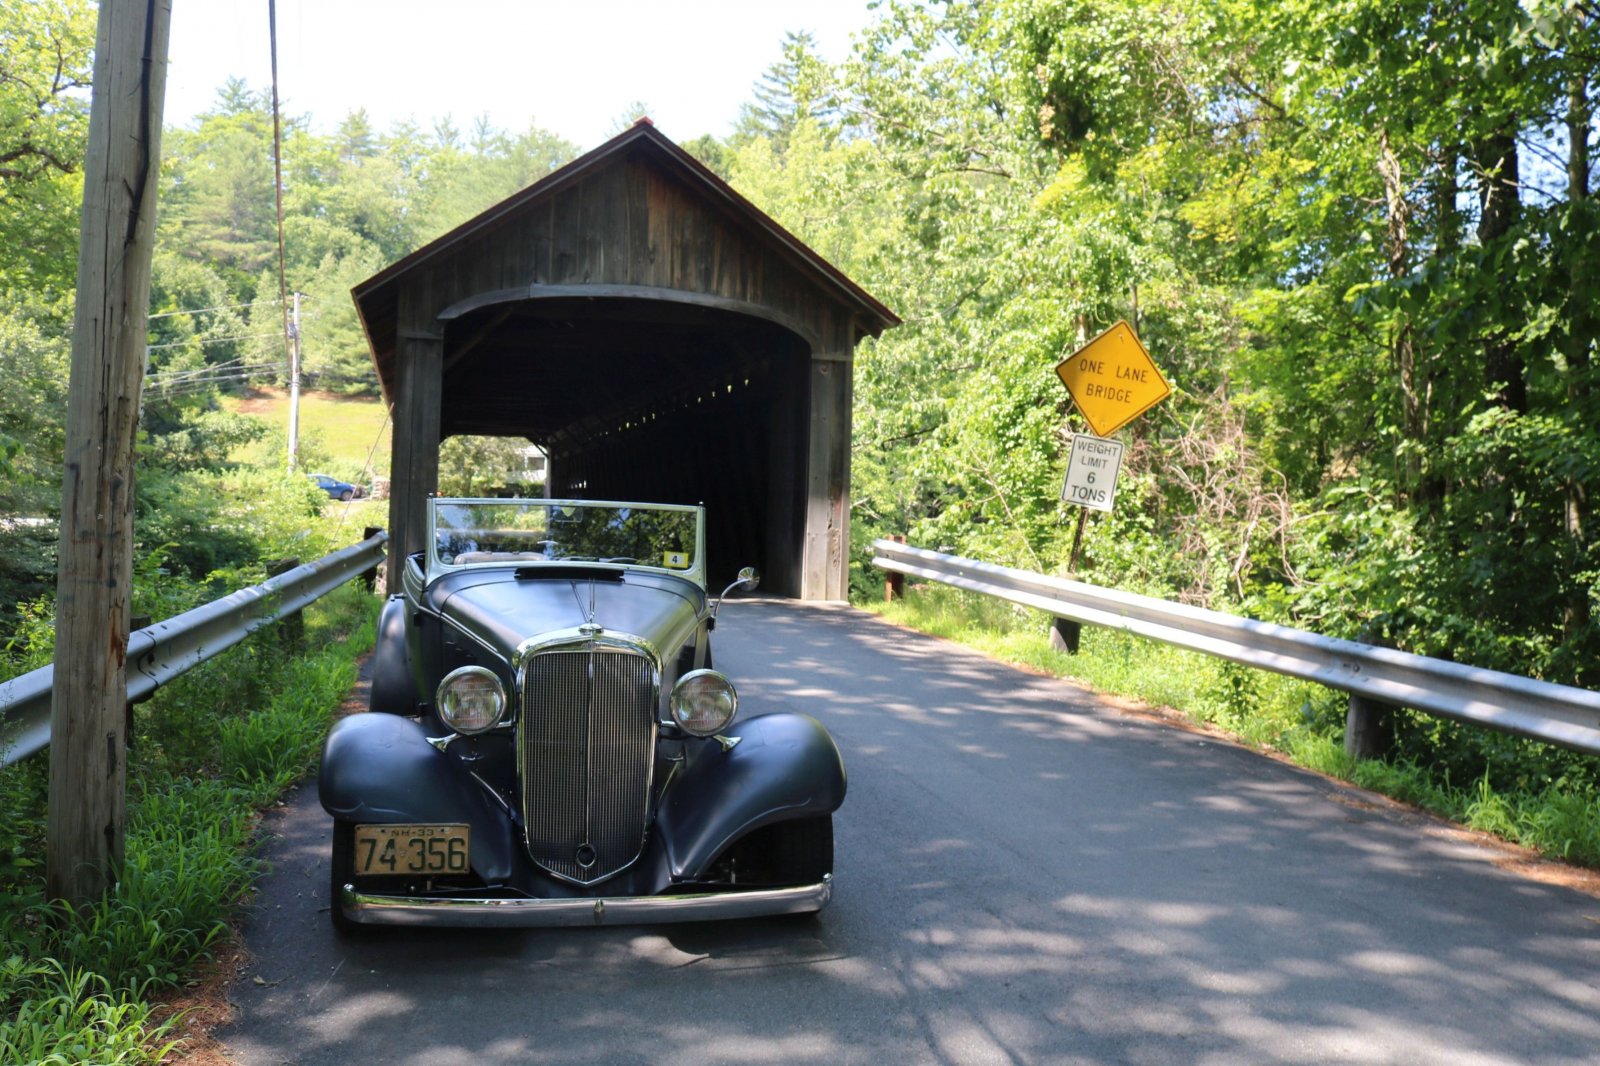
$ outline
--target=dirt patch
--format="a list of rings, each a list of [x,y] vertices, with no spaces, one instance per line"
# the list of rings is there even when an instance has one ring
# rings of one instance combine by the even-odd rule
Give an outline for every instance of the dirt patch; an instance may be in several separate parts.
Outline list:
[[[239,413],[259,416],[267,413],[276,405],[285,401],[285,390],[268,387],[254,387],[246,391],[237,408]]]
[[[176,1022],[166,1039],[177,1039],[181,1042],[165,1061],[186,1066],[233,1066],[214,1033],[234,1019],[236,1008],[227,995],[228,988],[249,963],[249,955],[236,928],[230,927],[226,940],[214,947],[212,957],[198,967],[186,988],[168,1000],[155,1005],[153,1020],[159,1022],[176,1017]]]

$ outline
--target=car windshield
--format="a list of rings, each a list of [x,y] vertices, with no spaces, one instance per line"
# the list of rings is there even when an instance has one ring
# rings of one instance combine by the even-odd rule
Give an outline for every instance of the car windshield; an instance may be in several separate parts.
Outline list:
[[[488,563],[537,564],[555,562],[596,562],[634,564],[681,572],[698,570],[699,508],[684,506],[533,500],[433,500],[433,562],[449,567]]]

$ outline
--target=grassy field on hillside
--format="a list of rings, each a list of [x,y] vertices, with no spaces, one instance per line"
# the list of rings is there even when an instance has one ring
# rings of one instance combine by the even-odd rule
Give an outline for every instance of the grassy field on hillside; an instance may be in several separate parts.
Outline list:
[[[322,472],[357,483],[370,485],[373,475],[388,478],[391,428],[384,403],[376,398],[348,397],[330,393],[302,392],[299,415],[301,468],[311,472]],[[259,387],[243,396],[225,398],[227,409],[258,418],[272,426],[271,435],[233,456],[235,460],[269,465],[282,460],[286,453],[289,402],[287,390]]]

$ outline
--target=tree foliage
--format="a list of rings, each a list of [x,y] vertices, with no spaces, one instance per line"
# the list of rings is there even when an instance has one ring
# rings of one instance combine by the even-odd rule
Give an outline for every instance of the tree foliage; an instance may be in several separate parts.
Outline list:
[[[865,533],[908,532],[915,541],[1052,571],[1067,567],[1075,515],[1054,502],[1075,413],[1050,372],[1055,362],[1120,317],[1133,321],[1177,393],[1122,434],[1131,445],[1116,513],[1091,519],[1080,569],[1105,582],[1150,588],[1558,680],[1594,684],[1600,660],[1592,502],[1600,443],[1594,396],[1596,217],[1588,155],[1595,136],[1590,73],[1600,53],[1591,9],[1562,1],[1184,0],[1156,7],[1127,0],[885,1],[846,63],[820,70],[793,38],[758,87],[744,127],[721,148],[735,184],[903,314],[907,324],[858,350],[854,502]]]
[[[906,324],[858,348],[853,479],[859,538],[882,532],[1053,572],[1070,567],[1078,513],[1057,502],[1067,437],[1082,426],[1052,366],[1119,317],[1134,324],[1177,391],[1121,434],[1129,447],[1116,512],[1090,517],[1075,568],[1086,576],[1558,680],[1595,684],[1600,656],[1593,501],[1600,456],[1594,363],[1600,227],[1593,191],[1595,10],[1568,0],[992,0],[882,0],[844,62],[826,63],[805,33],[787,35],[729,137],[689,141],[693,153],[901,314]],[[261,91],[230,81],[206,115],[166,134],[145,427],[150,465],[184,477],[234,438],[211,410],[216,390],[283,376],[285,308],[279,301],[270,114]],[[354,283],[573,157],[574,148],[536,127],[518,134],[449,119],[379,129],[358,109],[323,134],[303,115],[283,124],[286,288],[303,293],[301,334],[309,379],[348,392],[376,386],[348,292]],[[0,400],[6,513],[46,508],[59,401],[93,9],[82,0],[0,5],[0,293],[9,296],[0,338],[16,393]],[[465,473],[482,445],[461,441],[450,460]]]

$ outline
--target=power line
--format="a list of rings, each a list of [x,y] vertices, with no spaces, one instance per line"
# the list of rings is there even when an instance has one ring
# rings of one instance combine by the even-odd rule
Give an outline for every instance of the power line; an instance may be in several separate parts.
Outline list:
[[[269,299],[240,303],[220,305],[209,307],[180,310],[149,315],[146,319],[151,320],[182,315],[191,315],[217,311],[251,307],[263,305],[276,306],[280,301]]]
[[[167,383],[153,383],[146,387],[149,393],[176,394],[208,390],[228,384],[245,383],[260,376],[257,372],[245,369],[236,372],[221,374],[212,377],[191,379]]]
[[[245,363],[240,358],[223,362],[190,368],[177,368],[146,374],[146,381],[180,380],[187,377],[195,377],[238,369],[254,369],[274,367],[283,367],[281,361],[261,360],[251,363]]]
[[[216,389],[235,384],[244,385],[257,376],[249,371],[234,374],[221,375],[213,379],[197,380],[174,383],[170,385],[158,385],[147,388],[145,394],[154,397],[158,396],[164,398],[210,392]]]
[[[187,340],[147,346],[147,350],[153,351],[187,346],[193,344],[204,346],[235,341],[280,336],[279,331],[272,331],[205,338],[195,337]]]

